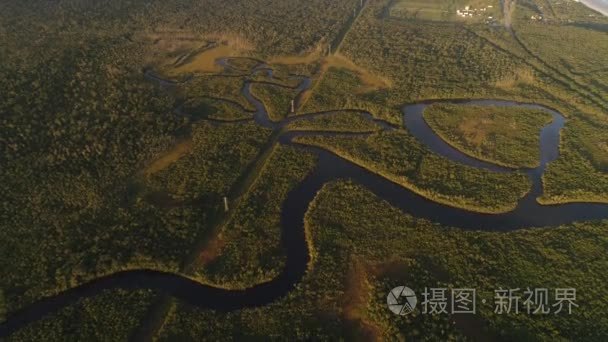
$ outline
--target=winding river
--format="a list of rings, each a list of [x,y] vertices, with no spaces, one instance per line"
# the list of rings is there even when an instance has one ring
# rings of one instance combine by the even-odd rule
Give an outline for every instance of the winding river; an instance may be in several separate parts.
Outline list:
[[[553,121],[540,131],[541,162],[538,168],[521,170],[529,176],[533,184],[530,192],[520,200],[516,209],[505,214],[481,214],[439,204],[414,193],[384,178],[320,148],[305,146],[292,142],[295,137],[313,134],[338,134],[342,133],[299,132],[291,131],[282,134],[279,139],[280,144],[296,146],[319,156],[316,168],[287,195],[281,214],[281,240],[286,256],[285,267],[277,278],[244,290],[226,290],[201,284],[184,276],[151,270],[136,270],[120,272],[96,279],[51,297],[44,298],[20,310],[11,313],[6,321],[0,325],[0,337],[9,335],[21,327],[86,297],[94,296],[104,290],[117,288],[128,289],[151,289],[168,294],[190,304],[220,311],[227,311],[269,304],[284,296],[300,282],[306,271],[309,259],[303,224],[304,217],[309,205],[324,184],[339,179],[350,179],[362,185],[403,212],[448,226],[477,230],[506,231],[527,227],[560,225],[580,221],[608,218],[608,204],[578,203],[545,206],[537,203],[536,198],[543,192],[541,177],[548,163],[556,159],[559,154],[559,134],[565,120],[561,114],[551,109],[539,105],[491,100],[460,101],[439,101],[411,104],[403,107],[405,127],[433,152],[460,163],[497,172],[517,172],[513,170],[475,159],[453,148],[436,135],[424,121],[422,114],[427,105],[437,102],[448,102],[462,105],[503,106],[532,108],[544,110],[553,116]],[[247,81],[243,89],[243,95],[256,109],[253,118],[257,124],[278,131],[291,122],[328,114],[320,113],[290,117],[280,122],[271,121],[264,105],[250,93],[251,82]],[[147,78],[165,86],[176,86],[175,82],[164,80],[150,71],[146,71]],[[303,78],[297,89],[299,102],[302,93],[311,86],[309,78]],[[385,130],[395,129],[392,125],[376,119],[366,112],[367,117],[377,123]],[[253,72],[265,71],[270,79],[274,78],[273,72],[268,66],[261,64]]]

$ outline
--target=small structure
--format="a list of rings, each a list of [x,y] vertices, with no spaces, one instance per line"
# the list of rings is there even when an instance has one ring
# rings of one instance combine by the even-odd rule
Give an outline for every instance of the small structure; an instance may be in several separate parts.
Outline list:
[[[225,197],[223,198],[224,202],[224,206],[225,212],[228,212],[229,210],[228,201],[227,197]]]
[[[484,12],[487,12],[488,8],[493,8],[493,6],[482,7],[478,8],[473,7],[473,6],[468,5],[461,9],[457,9],[456,12],[457,15],[464,18],[471,17],[478,17],[484,15]]]

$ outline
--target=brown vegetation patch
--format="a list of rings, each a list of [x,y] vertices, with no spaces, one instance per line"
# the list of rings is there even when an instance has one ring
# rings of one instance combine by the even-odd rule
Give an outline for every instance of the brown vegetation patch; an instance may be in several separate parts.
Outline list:
[[[349,70],[355,73],[359,78],[363,84],[362,87],[357,90],[358,93],[363,93],[381,89],[385,89],[392,86],[391,80],[375,74],[368,70],[356,64],[341,54],[336,53],[336,54],[326,57],[322,61],[322,74],[331,67],[341,68]]]
[[[221,233],[219,235],[212,237],[210,241],[207,244],[201,251],[199,255],[196,263],[197,267],[203,267],[207,265],[218,257],[221,253],[222,249],[226,243]]]
[[[192,140],[189,139],[178,143],[172,148],[150,164],[143,172],[145,176],[149,176],[162,170],[166,168],[173,163],[188,153],[192,150]]]
[[[239,54],[240,50],[233,45],[220,44],[212,48],[205,50],[193,57],[191,61],[177,67],[170,72],[174,74],[191,73],[206,73],[221,72],[222,67],[215,62],[219,59],[226,57],[233,57]]]
[[[365,311],[367,308],[371,293],[371,288],[368,279],[368,268],[360,261],[354,258],[348,270],[346,280],[343,307],[343,317],[345,321],[345,332],[350,335],[350,339],[365,341],[378,341],[382,335],[379,327],[370,322],[365,316]]]
[[[272,57],[268,60],[269,64],[295,65],[302,64],[311,64],[316,62],[321,59],[321,52],[319,49],[315,49],[315,50],[307,54],[303,55],[279,56]]]
[[[468,120],[464,121],[458,126],[458,130],[463,133],[467,140],[472,144],[478,146],[482,145],[486,140],[487,135],[489,129],[493,122],[488,118],[483,118],[480,120]]]
[[[506,90],[510,90],[518,86],[523,85],[532,85],[536,83],[536,79],[534,73],[534,71],[529,68],[522,67],[518,69],[513,73],[497,81],[494,85],[498,88]]]

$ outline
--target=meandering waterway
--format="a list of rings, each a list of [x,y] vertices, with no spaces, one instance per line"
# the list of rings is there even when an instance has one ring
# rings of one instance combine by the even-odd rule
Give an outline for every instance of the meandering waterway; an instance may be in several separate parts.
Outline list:
[[[536,198],[543,193],[541,177],[548,163],[559,157],[559,135],[566,119],[556,111],[539,105],[493,100],[471,100],[455,101],[451,100],[410,104],[403,107],[405,128],[433,152],[456,162],[497,172],[518,172],[513,170],[475,159],[450,146],[433,132],[423,119],[422,114],[427,105],[438,102],[448,102],[464,105],[524,107],[544,110],[552,115],[553,120],[540,131],[541,162],[538,168],[521,170],[529,176],[532,182],[532,189],[518,204],[515,210],[501,214],[481,214],[436,203],[323,149],[294,143],[293,139],[299,136],[315,134],[342,134],[323,132],[285,132],[278,138],[281,144],[292,145],[317,155],[319,160],[313,172],[291,190],[282,206],[281,219],[281,239],[286,255],[285,267],[277,278],[244,290],[228,290],[201,284],[184,276],[152,270],[135,270],[116,273],[93,280],[48,298],[44,298],[16,312],[10,313],[7,321],[0,325],[0,337],[9,335],[17,329],[73,303],[82,298],[94,296],[107,289],[152,289],[168,294],[193,305],[223,311],[266,305],[284,296],[300,282],[307,269],[309,257],[304,228],[304,217],[311,202],[325,183],[341,179],[352,179],[405,213],[448,226],[474,230],[507,231],[521,228],[569,224],[573,222],[608,218],[608,204],[576,203],[545,206],[537,203]],[[292,121],[328,114],[320,113],[291,117],[279,122],[271,121],[263,104],[250,93],[251,82],[246,82],[243,88],[243,94],[256,110],[253,116],[256,124],[279,131]],[[177,82],[165,80],[148,70],[146,76],[164,86],[177,86]],[[374,118],[367,112],[368,119],[373,120],[384,130],[396,129],[393,125]],[[303,78],[298,90],[301,94],[312,85],[309,79]],[[274,77],[271,69],[263,65],[255,70],[266,70],[269,79]]]

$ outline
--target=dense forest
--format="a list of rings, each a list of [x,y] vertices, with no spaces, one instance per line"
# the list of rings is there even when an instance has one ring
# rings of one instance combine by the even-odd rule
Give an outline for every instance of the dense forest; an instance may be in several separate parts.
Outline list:
[[[88,272],[97,272],[96,265],[105,270],[123,266],[146,245],[145,231],[138,232],[129,223],[138,222],[144,211],[123,211],[123,207],[135,200],[130,184],[134,172],[148,160],[169,147],[174,140],[173,135],[183,124],[183,119],[171,111],[173,100],[160,90],[142,81],[141,74],[130,73],[131,66],[122,54],[125,47],[100,49],[98,44],[116,42],[98,41],[85,46],[62,46],[62,51],[50,50],[45,62],[26,68],[22,61],[10,60],[2,64],[1,100],[2,152],[2,193],[6,195],[2,207],[2,260],[2,282],[9,308],[14,308],[56,288],[65,288]],[[134,242],[128,250],[116,253],[123,240]],[[164,231],[166,239],[175,239],[175,231]],[[86,238],[95,235],[97,240]]]
[[[602,283],[606,281],[605,260],[602,254],[606,247],[606,223],[592,223],[556,228],[523,230],[511,233],[466,232],[438,227],[430,222],[405,215],[361,187],[348,182],[326,184],[307,215],[307,225],[314,242],[314,271],[307,274],[299,288],[277,303],[264,308],[242,310],[234,313],[222,314],[180,304],[167,322],[159,340],[196,339],[198,335],[220,340],[225,336],[233,336],[237,339],[290,336],[296,339],[329,339],[371,337],[390,339],[464,340],[473,338],[510,340],[530,338],[599,340],[608,333],[603,302],[608,295]],[[472,329],[465,316],[460,321],[458,315],[422,315],[396,316],[386,309],[386,290],[406,283],[419,293],[426,287],[475,287],[478,291],[478,312]],[[494,292],[495,287],[516,288],[522,284],[531,288],[568,286],[577,287],[577,307],[573,314],[527,315],[523,306],[519,315],[501,315],[494,313]],[[484,306],[481,302],[482,298],[488,301]],[[588,273],[595,275],[589,280]]]
[[[435,99],[495,98],[542,104],[560,111],[568,118],[561,135],[560,157],[543,174],[543,204],[587,201],[608,203],[608,85],[606,19],[574,1],[520,0],[510,30],[499,22],[463,22],[437,12],[437,1],[349,0],[246,0],[226,1],[9,0],[0,5],[0,194],[0,322],[26,305],[99,276],[122,270],[147,268],[185,274],[202,283],[242,289],[275,278],[285,261],[280,239],[280,213],[285,196],[315,167],[314,155],[276,143],[281,132],[259,127],[253,120],[255,108],[242,93],[245,82],[252,82],[251,93],[268,108],[273,121],[286,120],[285,130],[371,132],[368,137],[305,137],[297,142],[324,148],[439,203],[485,213],[508,212],[530,188],[530,181],[521,173],[502,174],[464,166],[432,153],[403,128],[381,133],[370,116],[401,125],[403,104]],[[599,340],[608,335],[606,277],[607,222],[591,222],[502,233],[462,231],[405,215],[349,180],[327,184],[308,209],[306,223],[313,263],[301,282],[287,296],[266,307],[222,313],[196,308],[170,298],[164,312],[154,308],[165,297],[152,291],[109,290],[91,298],[85,298],[16,332],[9,340],[128,340],[158,314],[160,323],[152,333],[161,340],[240,339],[331,339],[359,337],[393,339],[572,339]],[[475,286],[486,296],[497,286],[577,287],[581,309],[570,316],[499,316],[485,306],[473,324],[481,336],[453,317],[413,315],[401,320],[386,310],[386,289],[405,282],[420,291],[423,286]],[[491,121],[492,143],[475,150],[459,126],[468,117],[474,126],[484,114],[480,108],[457,109],[441,104],[424,115],[437,132],[456,147],[475,156],[510,166],[533,166],[538,162],[538,128],[548,121],[546,115],[531,111],[492,109]],[[304,75],[314,83],[293,115],[288,112]],[[463,2],[450,0],[449,11]],[[299,120],[295,115],[322,113]],[[532,22],[531,15],[541,15],[546,19]]]
[[[105,340],[124,341],[130,338],[133,330],[137,328],[157,294],[151,291],[139,290],[140,291],[110,290],[104,292],[97,296],[82,300],[75,304],[60,311],[55,315],[44,318],[21,330],[12,335],[9,340],[18,341],[41,341],[39,340],[58,342],[64,341],[68,338],[73,340],[82,341]]]
[[[198,271],[202,277],[212,284],[227,288],[246,288],[275,278],[284,267],[284,252],[281,243],[280,215],[283,203],[289,191],[309,173],[314,166],[314,159],[312,155],[303,153],[291,147],[278,147],[271,155],[254,183],[245,197],[233,211],[230,220],[223,227],[217,242],[218,250],[214,259],[211,255],[206,262],[205,268]]]
[[[204,35],[210,37],[222,37],[229,40],[237,40],[241,46],[252,46],[263,55],[292,54],[314,49],[319,45],[327,44],[332,42],[359,4],[359,0],[315,0],[304,2],[293,0],[286,1],[268,0],[242,0],[232,1],[228,7],[224,1],[215,0],[195,1],[168,1],[128,2],[112,0],[96,1],[73,0],[49,1],[10,1],[3,5],[2,29],[11,35],[24,34],[33,39],[37,37],[71,36],[78,39],[84,36],[96,37],[125,35],[128,39],[137,39],[138,35],[168,33],[177,39],[184,34]]]

